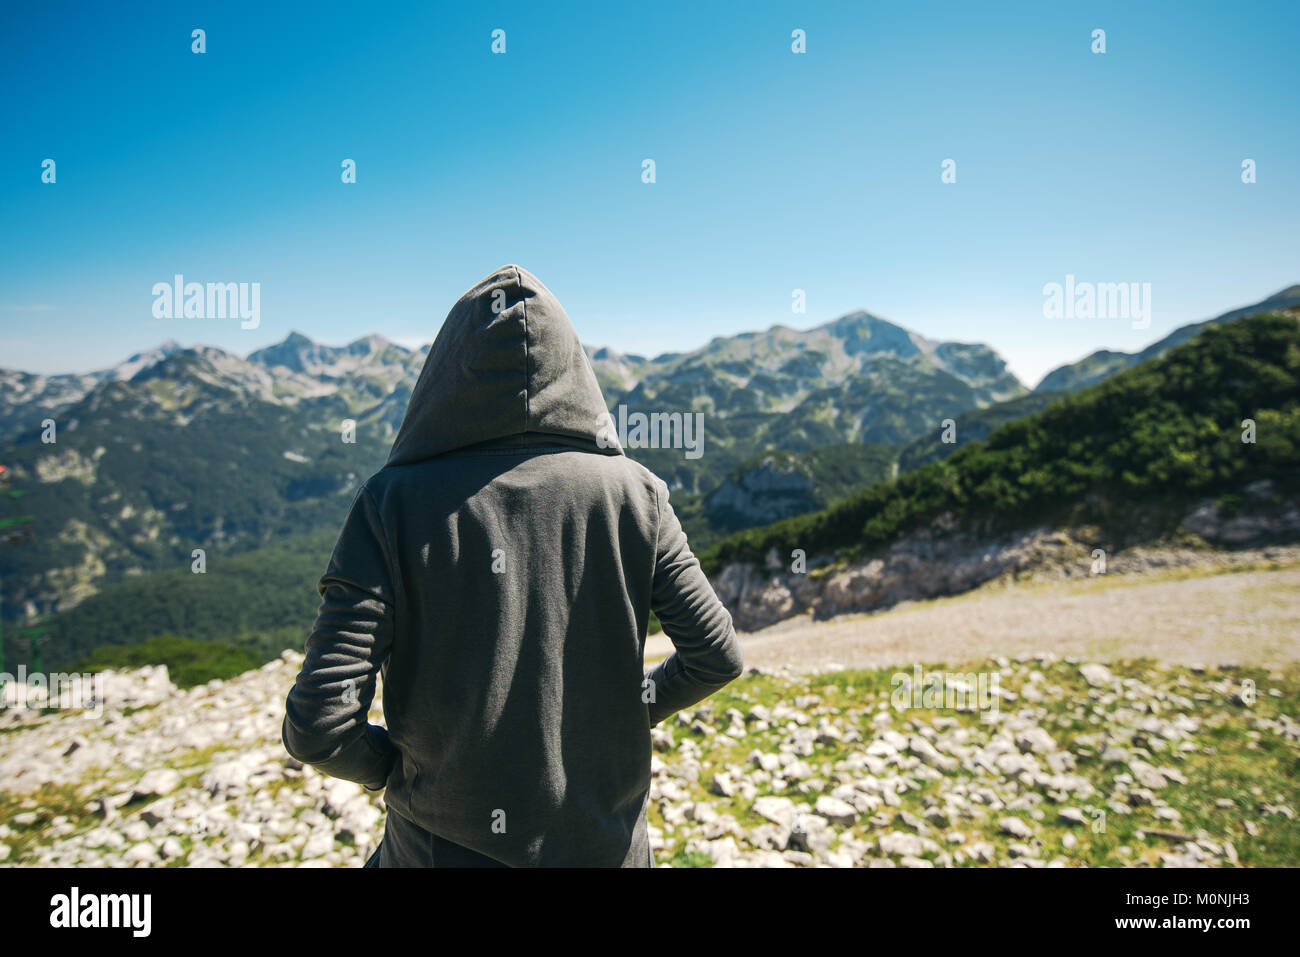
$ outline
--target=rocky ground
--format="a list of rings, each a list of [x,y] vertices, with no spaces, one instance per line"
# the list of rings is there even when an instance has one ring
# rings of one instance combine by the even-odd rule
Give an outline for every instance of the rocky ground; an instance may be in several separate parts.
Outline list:
[[[702,706],[675,716],[654,731],[651,835],[660,866],[1218,866],[1300,864],[1299,724],[1294,715],[1300,668],[1172,667],[1147,661],[1102,664],[1041,654],[987,661],[947,677],[946,688],[984,685],[996,693],[979,712],[908,694],[895,701],[908,671],[751,672]],[[283,657],[236,679],[178,691],[160,667],[109,678],[102,715],[5,709],[0,719],[0,862],[22,866],[361,866],[382,835],[383,799],[303,767],[284,752],[279,739],[283,700],[302,659],[288,651]],[[929,668],[916,688],[934,690]]]
[[[1297,671],[1163,666],[1147,660],[1107,665],[1041,654],[991,660],[949,678],[969,685],[997,674],[997,711],[960,711],[926,699],[895,701],[894,694],[910,671],[849,671],[811,676],[779,673],[752,675],[693,714],[682,714],[656,733],[656,809],[662,855],[675,865],[794,866],[1219,866],[1300,863],[1300,828],[1295,819],[1300,726],[1293,718]]]

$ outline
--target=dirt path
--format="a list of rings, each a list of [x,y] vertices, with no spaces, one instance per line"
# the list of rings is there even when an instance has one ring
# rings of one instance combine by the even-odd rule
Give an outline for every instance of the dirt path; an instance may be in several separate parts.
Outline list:
[[[843,617],[822,623],[803,616],[742,636],[747,666],[787,666],[801,670],[837,665],[854,668],[903,666],[916,661],[932,664],[976,662],[992,656],[1045,651],[1100,660],[1148,656],[1172,663],[1280,665],[1300,661],[1300,567],[1180,578],[1127,576],[1035,585],[987,586],[963,596],[901,605],[881,613]],[[672,645],[662,633],[647,641],[647,660],[668,654]]]

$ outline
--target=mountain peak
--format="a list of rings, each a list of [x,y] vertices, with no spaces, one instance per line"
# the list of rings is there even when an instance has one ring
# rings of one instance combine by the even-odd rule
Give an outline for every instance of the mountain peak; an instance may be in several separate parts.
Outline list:
[[[375,354],[395,345],[385,337],[377,333],[372,333],[366,336],[360,337],[347,344],[346,351],[351,354]]]
[[[173,339],[167,339],[158,346],[134,354],[101,374],[100,378],[122,381],[128,380],[147,369],[183,350],[181,344]]]
[[[318,361],[321,348],[312,339],[294,329],[280,342],[252,352],[248,356],[248,361],[267,366],[282,366],[296,372],[304,372]]]

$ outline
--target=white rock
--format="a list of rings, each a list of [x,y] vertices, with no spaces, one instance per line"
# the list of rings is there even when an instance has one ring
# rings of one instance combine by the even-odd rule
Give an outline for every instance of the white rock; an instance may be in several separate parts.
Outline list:
[[[249,778],[260,763],[258,756],[251,754],[246,754],[232,760],[220,762],[210,767],[201,779],[202,787],[215,797],[244,794],[249,788]]]
[[[1071,807],[1065,807],[1059,813],[1060,819],[1075,824],[1083,824],[1087,823],[1086,818],[1083,811],[1077,808]]]
[[[777,796],[764,796],[756,799],[753,804],[753,812],[771,822],[787,829],[792,827],[796,812],[795,804],[791,799]]]
[[[148,842],[141,842],[134,845],[128,849],[124,855],[124,860],[130,863],[149,862],[157,861],[158,853],[157,848],[152,844]]]
[[[1081,666],[1079,670],[1081,675],[1088,684],[1094,687],[1109,686],[1113,680],[1113,675],[1107,667],[1098,663],[1090,663]]]
[[[780,766],[780,760],[778,754],[755,751],[751,753],[750,757],[754,764],[761,769],[768,772],[776,771]]]
[[[333,850],[334,846],[334,835],[327,831],[315,831],[309,838],[303,846],[301,856],[304,861],[321,857]]]
[[[1142,787],[1153,790],[1158,790],[1166,786],[1168,782],[1158,769],[1148,763],[1134,760],[1129,762],[1128,766],[1134,777]]]
[[[782,772],[783,775],[787,780],[794,781],[804,780],[812,777],[813,771],[808,762],[801,760],[797,760],[786,766]]]
[[[133,794],[137,798],[163,797],[174,791],[182,783],[182,776],[179,771],[169,768],[158,768],[149,771],[144,774],[136,785]]]
[[[132,821],[122,828],[122,834],[129,841],[136,843],[144,841],[149,837],[150,828],[144,821],[137,820]]]
[[[1016,745],[1021,751],[1039,754],[1047,754],[1056,750],[1056,743],[1049,733],[1040,727],[1035,726],[1019,732],[1016,736]]]
[[[923,852],[923,844],[920,836],[901,832],[887,832],[879,837],[878,841],[881,853],[900,856],[917,857]]]
[[[324,811],[333,816],[341,815],[348,804],[357,797],[364,797],[364,792],[362,786],[356,783],[339,779],[332,779],[326,787],[324,794]]]
[[[822,817],[810,814],[799,814],[795,819],[791,832],[789,844],[792,848],[821,853],[828,851],[834,835],[826,820]]]
[[[814,813],[826,819],[831,823],[842,826],[850,826],[856,821],[857,815],[856,809],[845,801],[829,796],[822,796],[817,799],[814,808]]]
[[[721,867],[731,866],[733,861],[739,853],[739,849],[734,839],[730,836],[716,840],[710,841],[708,845],[708,852],[713,860],[714,866]]]
[[[1027,839],[1033,837],[1034,831],[1025,821],[1019,818],[1007,816],[999,819],[999,828],[1002,832],[1012,836]]]

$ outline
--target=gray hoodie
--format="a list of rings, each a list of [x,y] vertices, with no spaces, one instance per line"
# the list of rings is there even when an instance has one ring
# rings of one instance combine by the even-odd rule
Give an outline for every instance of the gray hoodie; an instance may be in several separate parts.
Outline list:
[[[509,264],[475,285],[451,309],[426,360],[386,466],[359,489],[318,589],[323,599],[301,671],[287,699],[283,736],[289,754],[329,775],[385,789],[386,807],[426,831],[510,866],[648,866],[652,862],[646,830],[652,726],[719,689],[743,673],[743,656],[730,619],[689,548],[663,481],[626,456],[607,426],[607,408],[586,355],[563,308],[535,276]],[[642,668],[649,610],[654,610],[677,650],[645,676]],[[382,674],[386,729],[367,723],[377,674]]]

